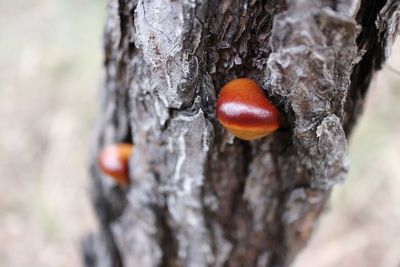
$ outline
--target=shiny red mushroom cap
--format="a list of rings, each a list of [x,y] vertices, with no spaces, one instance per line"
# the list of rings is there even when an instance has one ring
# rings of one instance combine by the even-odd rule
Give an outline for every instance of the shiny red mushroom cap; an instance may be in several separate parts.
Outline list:
[[[228,82],[221,90],[217,102],[216,111],[216,115],[219,122],[230,132],[237,137],[244,140],[251,140],[263,137],[270,134],[279,128],[280,122],[280,116],[279,112],[276,108],[264,94],[261,88],[253,80],[246,78],[241,78]]]
[[[101,171],[105,174],[113,178],[118,184],[125,185],[129,184],[129,158],[133,150],[133,144],[121,143],[119,144],[113,144],[105,147],[101,152],[98,158],[98,163]]]

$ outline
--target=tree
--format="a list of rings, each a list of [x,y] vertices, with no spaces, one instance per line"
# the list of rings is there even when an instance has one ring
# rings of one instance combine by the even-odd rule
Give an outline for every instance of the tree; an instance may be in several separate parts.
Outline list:
[[[213,1],[179,0],[109,0],[105,37],[105,59],[106,79],[102,94],[102,111],[92,156],[93,200],[101,228],[100,233],[91,235],[83,242],[85,266],[136,266],[189,267],[216,266],[243,267],[288,265],[308,240],[334,186],[345,179],[349,167],[347,160],[347,139],[360,114],[371,79],[387,58],[398,28],[400,2],[395,0],[315,0],[235,0]],[[214,113],[218,91],[225,83],[237,77],[250,77],[258,82],[282,113],[282,127],[277,133],[257,141],[247,142],[232,137],[216,121]],[[134,150],[130,163],[131,185],[127,188],[118,187],[98,171],[96,156],[103,145],[114,142],[133,142]]]

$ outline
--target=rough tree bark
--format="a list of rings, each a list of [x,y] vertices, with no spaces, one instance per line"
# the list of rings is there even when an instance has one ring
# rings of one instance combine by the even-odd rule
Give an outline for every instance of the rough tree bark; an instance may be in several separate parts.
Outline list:
[[[179,267],[227,266],[236,267],[287,266],[309,239],[318,218],[324,208],[333,186],[345,179],[348,170],[347,153],[347,139],[360,113],[370,81],[387,57],[396,34],[400,15],[398,0],[217,0],[109,0],[105,37],[105,57],[106,79],[102,95],[102,111],[92,156],[93,200],[102,231],[86,238],[83,244],[85,266]],[[257,141],[247,142],[235,139],[217,123],[214,114],[216,98],[222,85],[236,77],[249,77],[257,81],[281,111],[283,125],[277,133]],[[122,141],[134,143],[135,148],[130,163],[131,186],[121,189],[99,172],[95,156],[105,144]]]

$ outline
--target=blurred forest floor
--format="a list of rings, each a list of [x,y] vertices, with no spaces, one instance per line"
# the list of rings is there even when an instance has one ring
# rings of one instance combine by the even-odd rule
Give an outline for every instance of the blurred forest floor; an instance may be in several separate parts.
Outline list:
[[[66,0],[0,1],[0,180],[0,267],[67,267],[80,266],[79,250],[79,239],[88,229],[96,227],[88,195],[88,170],[89,141],[98,109],[97,93],[101,85],[102,37],[102,29],[105,17],[105,0]]]
[[[13,1],[0,1],[0,221],[0,267],[68,267],[80,265],[79,242],[81,237],[96,226],[88,195],[88,177],[87,166],[91,134],[98,111],[98,91],[101,86],[102,68],[102,29],[105,18],[105,0],[38,0],[32,1],[17,0]],[[398,267],[400,263],[400,108],[400,75],[385,68],[379,75],[369,93],[367,106],[363,116],[351,138],[350,147],[351,172],[348,180],[334,191],[330,207],[320,222],[314,237],[295,263],[294,267]],[[389,64],[400,71],[400,42],[397,41]]]

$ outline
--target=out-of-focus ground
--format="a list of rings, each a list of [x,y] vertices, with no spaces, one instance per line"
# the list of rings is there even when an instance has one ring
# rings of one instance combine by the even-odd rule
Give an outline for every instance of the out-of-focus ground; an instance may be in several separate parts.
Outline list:
[[[12,1],[0,1],[0,267],[68,267],[80,265],[79,240],[85,233],[96,227],[88,197],[87,160],[90,136],[97,113],[97,93],[101,83],[102,44],[101,39],[105,15],[105,0],[37,0],[33,1],[16,0]],[[336,188],[333,194],[330,209],[321,221],[313,239],[294,264],[295,267],[398,267],[400,263],[400,107],[400,76],[386,69],[380,73],[369,93],[367,108],[351,139],[350,148],[351,172],[345,184]],[[395,46],[390,65],[400,70],[400,41]]]
[[[105,15],[105,0],[38,0],[32,1],[18,0],[6,1],[0,0],[0,267],[68,267],[81,266],[78,252],[80,237],[87,231],[96,227],[88,195],[88,179],[87,170],[89,139],[97,112],[97,93],[101,84],[102,38],[102,31]]]

